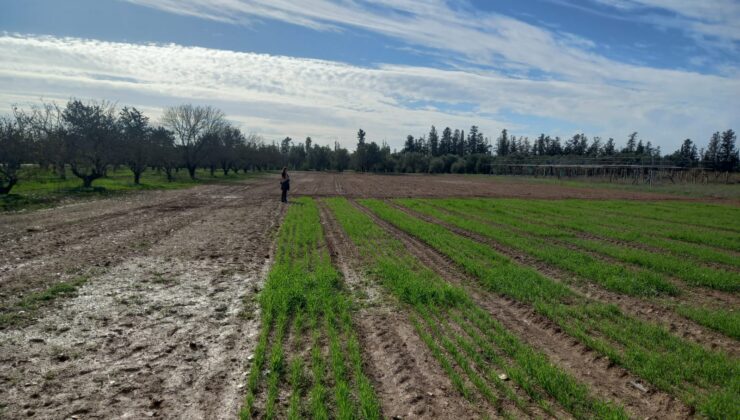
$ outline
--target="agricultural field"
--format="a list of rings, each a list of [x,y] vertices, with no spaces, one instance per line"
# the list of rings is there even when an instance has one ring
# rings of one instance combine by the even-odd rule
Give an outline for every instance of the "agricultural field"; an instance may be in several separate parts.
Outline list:
[[[740,299],[740,203],[731,198],[707,199],[642,191],[529,183],[502,177],[344,174],[293,172],[291,203],[278,203],[277,179],[267,176],[180,189],[141,192],[33,211],[0,214],[0,364],[0,418],[146,418],[517,418],[740,418]]]

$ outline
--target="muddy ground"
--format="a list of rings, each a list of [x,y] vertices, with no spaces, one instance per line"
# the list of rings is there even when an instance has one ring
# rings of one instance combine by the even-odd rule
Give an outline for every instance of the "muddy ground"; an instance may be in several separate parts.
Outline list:
[[[287,207],[278,202],[278,179],[267,178],[226,185],[205,185],[185,190],[145,192],[101,200],[75,203],[40,211],[0,214],[0,315],[6,317],[0,327],[0,418],[234,418],[241,403],[248,361],[258,336],[259,314],[254,299],[270,266],[274,234]],[[347,261],[357,259],[329,216],[321,213],[334,254],[351,287],[360,287],[359,295],[370,296],[370,303],[358,313],[357,322],[369,372],[381,397],[385,414],[404,418],[475,417],[483,413],[450,393],[451,385],[410,328],[405,315],[377,298],[382,293],[357,275],[356,267]],[[306,173],[292,173],[292,194],[315,196],[388,197],[478,196],[534,198],[663,199],[676,197],[614,190],[598,190],[531,184],[486,177]],[[46,301],[37,298],[60,282],[79,284],[78,291]]]
[[[285,207],[276,199],[273,182],[260,180],[238,185],[197,187],[189,190],[149,193],[108,200],[81,203],[32,213],[0,216],[3,247],[0,276],[4,312],[21,311],[11,303],[63,280],[88,279],[74,297],[58,298],[0,330],[0,403],[4,406],[0,413],[2,418],[141,418],[152,416],[171,418],[233,418],[241,403],[244,366],[255,342],[259,320],[250,299],[259,289],[271,254],[272,240]]]

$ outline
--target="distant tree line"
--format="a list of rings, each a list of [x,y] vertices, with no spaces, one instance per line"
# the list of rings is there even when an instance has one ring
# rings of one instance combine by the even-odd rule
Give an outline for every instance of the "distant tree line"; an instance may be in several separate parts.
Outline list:
[[[691,139],[684,140],[680,148],[671,154],[663,155],[660,148],[638,138],[638,133],[630,133],[624,147],[618,147],[614,139],[590,138],[580,132],[567,139],[542,134],[536,138],[516,137],[504,129],[493,142],[474,125],[466,131],[447,127],[440,131],[433,125],[426,136],[407,135],[401,150],[392,150],[387,143],[368,141],[365,130],[358,130],[356,148],[352,153],[337,142],[332,147],[315,144],[310,137],[299,143],[288,137],[278,142],[267,142],[255,135],[247,135],[227,121],[222,111],[209,106],[181,105],[165,109],[159,125],[152,124],[149,118],[136,108],[125,107],[119,110],[109,102],[84,102],[72,99],[64,107],[45,103],[25,109],[15,108],[12,115],[0,118],[0,194],[8,194],[18,181],[23,164],[36,164],[43,168],[54,169],[60,178],[68,177],[67,169],[88,188],[112,167],[125,166],[131,170],[133,183],[139,183],[143,172],[154,169],[164,172],[170,181],[181,168],[195,179],[197,168],[224,172],[271,170],[286,166],[292,169],[374,172],[457,173],[493,173],[496,165],[512,163],[571,164],[668,165],[688,168],[700,167],[720,173],[738,171],[740,163],[735,132],[731,129],[713,134],[706,147],[699,149]]]

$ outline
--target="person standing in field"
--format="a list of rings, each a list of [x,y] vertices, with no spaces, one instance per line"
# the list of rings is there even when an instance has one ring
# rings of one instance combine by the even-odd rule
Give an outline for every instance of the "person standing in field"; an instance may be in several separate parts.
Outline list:
[[[281,202],[287,203],[287,193],[290,188],[290,178],[287,172],[287,167],[284,167],[282,171],[280,185],[281,183],[281,189],[282,193],[281,198]]]

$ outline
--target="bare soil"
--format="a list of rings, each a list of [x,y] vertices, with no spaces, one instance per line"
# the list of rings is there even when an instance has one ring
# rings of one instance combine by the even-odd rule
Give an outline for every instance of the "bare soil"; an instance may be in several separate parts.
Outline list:
[[[583,187],[573,187],[535,183],[512,177],[495,176],[403,174],[388,175],[363,173],[334,173],[296,172],[291,175],[291,187],[294,194],[313,196],[344,196],[352,198],[453,197],[482,197],[560,199],[565,198],[598,199],[710,201],[684,196],[654,193],[637,192],[613,189],[602,189]]]
[[[255,344],[259,325],[255,306],[243,303],[259,290],[271,255],[272,237],[285,207],[278,200],[271,182],[262,180],[240,185],[199,187],[188,190],[150,193],[115,199],[81,203],[32,213],[2,216],[3,268],[0,286],[6,300],[46,287],[62,279],[83,274],[90,277],[74,297],[55,300],[40,309],[20,325],[12,325],[0,332],[0,401],[4,406],[0,416],[10,418],[141,418],[155,416],[170,418],[234,418],[241,404],[246,361]]]

